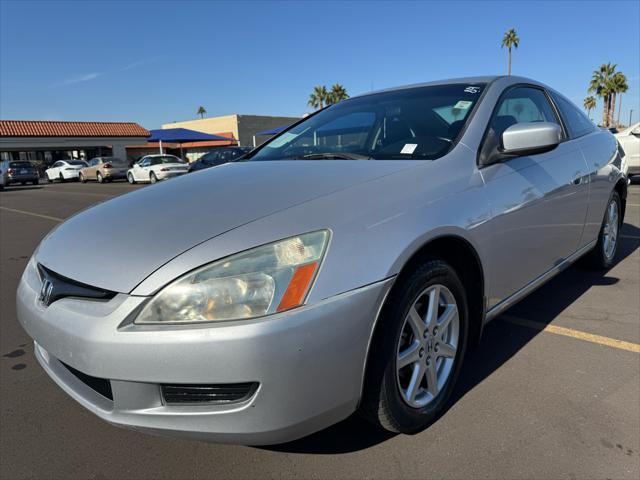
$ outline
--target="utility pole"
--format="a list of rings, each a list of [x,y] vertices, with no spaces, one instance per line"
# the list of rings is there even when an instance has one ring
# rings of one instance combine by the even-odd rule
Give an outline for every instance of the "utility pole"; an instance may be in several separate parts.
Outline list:
[[[620,95],[618,105],[619,110],[618,111],[617,123],[619,126],[620,122],[620,117],[622,102],[622,93],[620,93]]]
[[[630,109],[629,122],[629,126],[631,126],[633,109]]]

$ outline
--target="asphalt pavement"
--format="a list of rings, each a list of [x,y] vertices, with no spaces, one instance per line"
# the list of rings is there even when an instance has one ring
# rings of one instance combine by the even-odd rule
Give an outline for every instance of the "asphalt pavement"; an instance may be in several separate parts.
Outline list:
[[[355,417],[299,441],[266,448],[221,445],[153,436],[113,427],[83,409],[51,381],[35,360],[31,341],[15,319],[15,292],[19,278],[32,252],[47,232],[73,213],[133,189],[150,187],[122,183],[98,184],[66,183],[33,187],[11,187],[0,194],[0,478],[104,479],[219,478],[476,478],[640,478],[640,185],[632,185],[616,265],[605,273],[589,271],[578,265],[571,267],[487,326],[481,347],[468,355],[454,401],[448,412],[429,429],[413,436],[385,434]]]

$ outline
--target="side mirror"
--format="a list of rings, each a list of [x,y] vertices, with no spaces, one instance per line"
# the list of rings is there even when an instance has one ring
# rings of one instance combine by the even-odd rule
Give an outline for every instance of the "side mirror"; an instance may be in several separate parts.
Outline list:
[[[510,155],[528,155],[545,152],[553,149],[560,143],[562,136],[562,131],[560,126],[556,124],[547,122],[535,122],[531,123],[521,123],[513,125],[506,129],[502,135],[502,148],[499,150],[501,154]]]
[[[640,136],[640,127],[637,127],[630,132],[630,133],[635,136]]]

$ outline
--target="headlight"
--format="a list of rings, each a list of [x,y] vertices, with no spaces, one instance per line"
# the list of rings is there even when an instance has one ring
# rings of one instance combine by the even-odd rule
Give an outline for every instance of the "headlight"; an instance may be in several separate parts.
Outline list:
[[[248,319],[283,311],[302,305],[315,277],[325,252],[329,237],[329,231],[318,231],[286,239],[249,250],[226,258],[208,265],[188,274],[165,287],[147,304],[136,319],[134,323],[185,323]]]

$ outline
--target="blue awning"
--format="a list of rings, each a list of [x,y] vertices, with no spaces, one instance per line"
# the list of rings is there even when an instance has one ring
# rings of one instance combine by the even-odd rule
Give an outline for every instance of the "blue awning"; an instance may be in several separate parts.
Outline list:
[[[268,130],[257,133],[256,132],[256,136],[266,136],[275,135],[280,133],[289,127],[289,125],[284,125],[286,126],[282,126]]]
[[[235,140],[217,135],[209,134],[182,128],[172,128],[170,129],[160,129],[150,130],[151,136],[146,140],[149,142],[156,142],[161,141],[171,143],[196,142],[199,141],[233,141]]]

